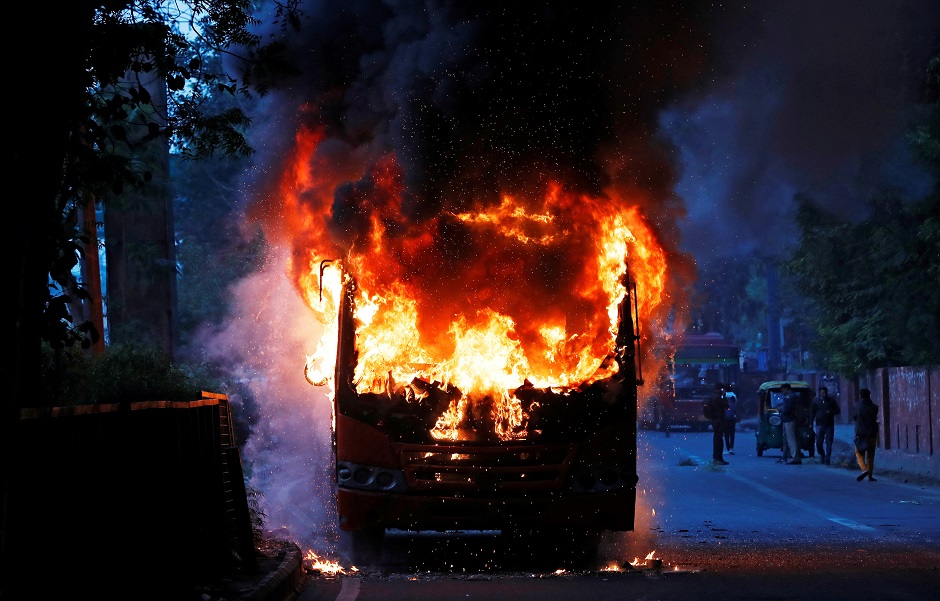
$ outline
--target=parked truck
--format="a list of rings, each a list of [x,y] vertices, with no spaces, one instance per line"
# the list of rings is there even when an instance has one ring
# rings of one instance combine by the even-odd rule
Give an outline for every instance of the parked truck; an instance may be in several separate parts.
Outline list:
[[[558,559],[583,564],[595,557],[603,531],[633,531],[638,476],[636,436],[637,386],[642,384],[639,360],[635,285],[624,276],[626,293],[619,305],[618,329],[611,338],[609,355],[597,358],[606,375],[570,388],[539,388],[525,380],[508,393],[526,417],[524,435],[497,437],[485,412],[467,412],[460,425],[459,435],[444,440],[431,435],[440,416],[464,394],[447,383],[415,377],[409,382],[397,383],[389,376],[382,392],[360,392],[354,379],[359,353],[355,316],[356,280],[345,273],[339,309],[338,345],[335,367],[333,446],[335,454],[335,481],[339,528],[349,536],[351,560],[359,566],[377,561],[387,531],[500,531],[501,535],[530,549],[555,552]]]

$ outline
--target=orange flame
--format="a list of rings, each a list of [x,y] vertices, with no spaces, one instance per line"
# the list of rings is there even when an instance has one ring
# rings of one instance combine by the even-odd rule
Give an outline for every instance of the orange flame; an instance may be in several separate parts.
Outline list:
[[[337,562],[321,557],[311,549],[305,553],[303,560],[304,568],[308,571],[316,571],[328,576],[334,576],[340,574],[346,574],[346,570]]]
[[[344,277],[354,276],[357,284],[356,310],[358,363],[354,380],[358,392],[389,393],[409,387],[412,398],[424,393],[411,385],[416,379],[456,390],[431,433],[437,439],[459,439],[457,425],[468,412],[483,412],[501,439],[525,436],[526,415],[512,391],[524,383],[563,391],[615,373],[616,363],[603,360],[615,346],[619,302],[626,296],[625,276],[636,283],[638,312],[649,326],[669,311],[666,287],[667,256],[657,232],[640,209],[643,199],[626,198],[613,188],[598,196],[572,193],[559,182],[525,196],[503,194],[495,204],[479,200],[471,206],[443,206],[435,215],[409,215],[404,184],[394,156],[340,170],[318,153],[323,132],[303,131],[295,139],[295,162],[283,172],[278,193],[283,200],[279,214],[262,216],[276,221],[275,238],[293,246],[290,270],[300,294],[325,327],[323,337],[307,360],[304,374],[312,384],[331,385],[336,351],[336,315]],[[354,215],[334,211],[334,193],[353,173],[368,183],[356,198]]]

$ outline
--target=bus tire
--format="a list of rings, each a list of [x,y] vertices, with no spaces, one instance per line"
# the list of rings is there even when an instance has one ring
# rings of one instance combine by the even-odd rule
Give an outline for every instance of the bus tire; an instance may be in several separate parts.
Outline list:
[[[351,531],[351,560],[354,565],[363,566],[372,566],[377,564],[381,556],[382,547],[384,541],[385,529],[380,527],[371,527],[366,529]]]

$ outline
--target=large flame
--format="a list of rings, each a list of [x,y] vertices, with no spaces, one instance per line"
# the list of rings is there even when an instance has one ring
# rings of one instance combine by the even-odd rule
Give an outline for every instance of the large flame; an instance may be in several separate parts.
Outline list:
[[[294,161],[283,173],[278,194],[283,200],[279,234],[293,246],[291,272],[301,294],[325,326],[323,339],[316,341],[306,367],[307,379],[316,384],[331,384],[335,359],[337,306],[344,276],[355,276],[358,364],[354,380],[359,392],[387,393],[413,382],[430,382],[459,391],[439,418],[432,434],[438,438],[457,438],[454,427],[468,411],[487,411],[501,438],[520,435],[526,417],[512,391],[525,383],[562,390],[611,374],[617,363],[603,360],[614,349],[619,305],[625,296],[625,281],[636,282],[638,316],[658,316],[662,312],[668,261],[655,229],[640,210],[642,198],[630,199],[612,189],[597,197],[571,192],[560,181],[523,195],[504,194],[495,202],[450,207],[445,201],[435,215],[412,215],[404,182],[393,155],[354,168],[331,165],[318,150],[324,137],[320,131],[303,131],[296,137]],[[354,196],[355,211],[336,212],[334,198],[339,193]],[[366,174],[354,185],[344,184],[357,169]],[[418,386],[411,392],[419,398],[423,392]]]

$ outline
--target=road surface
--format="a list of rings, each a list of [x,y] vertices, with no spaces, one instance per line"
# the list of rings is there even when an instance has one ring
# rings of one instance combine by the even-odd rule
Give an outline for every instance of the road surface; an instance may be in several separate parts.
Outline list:
[[[407,533],[390,531],[379,566],[332,577],[312,573],[298,601],[348,601],[442,599],[482,599],[526,601],[657,599],[727,601],[731,599],[813,599],[856,601],[860,599],[937,600],[940,589],[940,490],[935,483],[911,483],[876,473],[877,482],[857,481],[852,456],[834,456],[833,465],[825,466],[810,457],[797,467],[776,462],[780,455],[772,450],[757,458],[748,432],[738,432],[738,454],[726,456],[729,466],[710,465],[711,433],[675,432],[668,438],[659,432],[641,431],[638,435],[640,480],[635,531],[604,535],[597,561],[591,568],[573,570],[516,556],[496,532]]]

